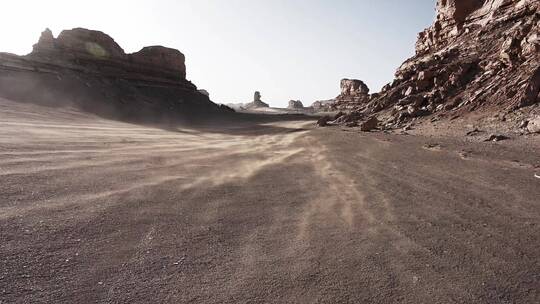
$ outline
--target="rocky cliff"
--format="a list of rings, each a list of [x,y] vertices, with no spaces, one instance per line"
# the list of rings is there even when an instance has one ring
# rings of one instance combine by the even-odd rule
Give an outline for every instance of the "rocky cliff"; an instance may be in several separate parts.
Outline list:
[[[387,128],[399,127],[412,120],[421,120],[427,117],[432,120],[451,119],[473,113],[488,116],[498,115],[502,121],[516,123],[538,111],[540,81],[540,0],[438,0],[437,5],[437,16],[433,25],[419,34],[416,46],[416,55],[408,60],[397,70],[394,81],[383,88],[381,92],[370,96],[367,103],[365,98],[360,101],[347,104],[347,109],[354,111],[356,116],[368,117],[374,113],[383,119],[383,125]]]
[[[75,106],[101,115],[140,120],[152,120],[161,121],[165,119],[173,120],[179,117],[194,117],[204,115],[218,114],[224,110],[210,100],[208,96],[198,91],[195,85],[186,79],[185,57],[180,51],[160,46],[145,47],[137,53],[128,54],[107,34],[97,31],[77,28],[63,31],[55,38],[50,30],[45,30],[29,55],[22,56],[0,53],[0,96],[11,99],[57,106]]]

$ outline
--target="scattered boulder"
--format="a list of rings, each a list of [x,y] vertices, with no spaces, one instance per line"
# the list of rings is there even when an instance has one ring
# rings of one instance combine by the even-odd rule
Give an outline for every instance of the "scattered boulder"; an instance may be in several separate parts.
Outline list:
[[[364,132],[367,132],[372,131],[372,130],[377,128],[379,124],[379,120],[374,116],[373,116],[366,121],[360,124],[360,130]]]
[[[429,110],[428,112],[427,108],[419,108],[413,105],[409,105],[407,108],[407,112],[409,117],[417,117],[424,116],[429,114]]]
[[[417,78],[416,85],[417,91],[424,91],[430,88],[434,85],[434,82],[435,72],[431,70],[425,70],[419,72]]]
[[[324,116],[320,118],[319,118],[317,122],[317,125],[320,127],[325,127],[329,125],[327,124],[331,121],[331,117],[329,116]]]
[[[497,142],[510,139],[510,138],[504,135],[498,134],[490,134],[485,140],[484,138],[484,142]]]
[[[540,133],[540,116],[537,116],[529,121],[527,125],[527,130],[532,133]]]

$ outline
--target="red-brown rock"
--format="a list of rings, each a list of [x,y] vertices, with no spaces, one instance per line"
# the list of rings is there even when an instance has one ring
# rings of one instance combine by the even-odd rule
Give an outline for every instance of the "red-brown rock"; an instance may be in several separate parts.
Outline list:
[[[304,107],[303,103],[299,100],[290,100],[288,104],[288,108],[291,109],[303,109]]]
[[[140,51],[133,54],[125,54],[124,50],[108,35],[98,31],[77,28],[63,31],[56,39],[49,29],[44,30],[30,55],[22,56],[0,53],[0,96],[16,100],[21,99],[41,104],[74,106],[98,114],[116,118],[159,121],[174,120],[179,117],[192,119],[206,115],[218,115],[231,110],[214,104],[204,92],[198,91],[195,85],[186,79],[185,57],[180,51],[160,46],[145,47]]]
[[[185,79],[186,75],[185,56],[179,51],[175,49],[168,48],[161,46],[149,46],[151,47],[146,47],[136,53],[131,54],[130,56],[134,63],[153,67],[157,69],[170,70],[179,74]]]
[[[373,94],[369,101],[349,99],[345,108],[369,114],[381,112],[388,113],[388,122],[399,124],[424,116],[434,114],[450,117],[446,112],[460,112],[460,116],[465,116],[470,112],[484,112],[484,116],[512,112],[519,108],[526,108],[515,112],[518,119],[526,117],[532,106],[539,105],[540,75],[540,0],[437,0],[437,17],[433,25],[420,34],[416,46],[416,55],[403,63],[396,72],[396,79],[379,94]],[[396,104],[402,110],[396,111]]]
[[[368,87],[363,81],[355,79],[342,79],[340,84],[341,90],[341,96],[364,96],[369,94],[369,89]]]
[[[60,50],[71,54],[77,57],[88,57],[96,59],[125,59],[125,54],[123,49],[115,42],[113,38],[102,32],[80,28],[62,31],[59,36],[55,40],[55,47]]]

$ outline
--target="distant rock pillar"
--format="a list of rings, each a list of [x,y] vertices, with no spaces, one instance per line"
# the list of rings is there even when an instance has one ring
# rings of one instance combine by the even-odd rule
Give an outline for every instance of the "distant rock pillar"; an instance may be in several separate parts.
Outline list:
[[[254,94],[254,102],[261,102],[261,97],[262,97],[260,92],[258,91],[257,90]]]

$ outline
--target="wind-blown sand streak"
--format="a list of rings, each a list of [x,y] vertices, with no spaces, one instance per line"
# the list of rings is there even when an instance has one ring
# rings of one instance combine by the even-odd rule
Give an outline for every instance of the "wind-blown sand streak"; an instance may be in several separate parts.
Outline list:
[[[429,139],[380,134],[361,134],[333,129],[314,129],[309,121],[256,122],[200,128],[156,128],[105,120],[71,110],[53,111],[49,108],[0,101],[0,132],[0,302],[130,302],[164,302],[237,303],[243,301],[297,303],[313,302],[436,303],[466,302],[471,303],[494,302],[509,291],[516,302],[534,303],[538,297],[534,277],[539,271],[537,255],[540,215],[537,199],[540,193],[530,166],[519,166],[494,154],[475,156],[476,145],[467,148],[472,156],[465,159],[459,156],[464,144],[445,139],[440,152],[423,149]],[[510,152],[511,157],[525,159],[524,164],[536,163],[524,150]]]

